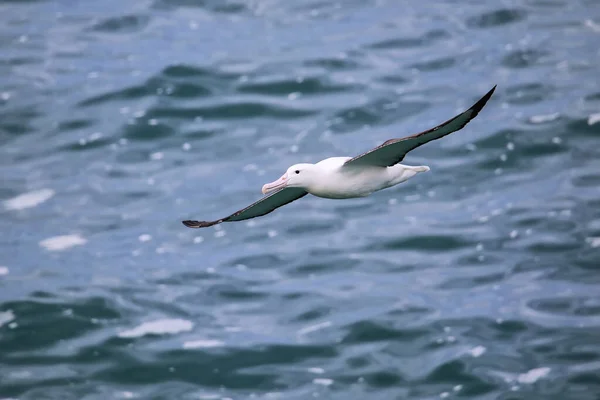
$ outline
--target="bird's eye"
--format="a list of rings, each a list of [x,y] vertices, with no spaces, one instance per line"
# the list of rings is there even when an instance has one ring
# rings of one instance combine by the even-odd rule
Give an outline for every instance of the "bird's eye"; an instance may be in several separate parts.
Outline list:
[[[296,170],[295,173],[298,174],[301,172],[298,170]]]

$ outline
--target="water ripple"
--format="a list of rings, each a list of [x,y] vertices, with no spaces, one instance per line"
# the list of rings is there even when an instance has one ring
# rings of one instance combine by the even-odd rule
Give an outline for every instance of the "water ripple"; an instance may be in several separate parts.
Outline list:
[[[437,2],[434,8],[424,2],[292,0],[284,1],[154,0],[150,2],[51,2],[2,0],[0,19],[0,225],[0,399],[309,399],[456,399],[597,399],[600,364],[599,326],[600,173],[598,169],[600,123],[597,38],[600,15],[593,2],[535,1],[519,4]],[[181,225],[181,219],[221,217],[258,199],[262,184],[279,176],[291,164],[359,153],[388,139],[424,130],[463,110],[495,83],[499,86],[487,107],[461,131],[414,150],[402,162],[431,165],[431,172],[366,198],[334,201],[309,196],[257,219],[193,231]]]

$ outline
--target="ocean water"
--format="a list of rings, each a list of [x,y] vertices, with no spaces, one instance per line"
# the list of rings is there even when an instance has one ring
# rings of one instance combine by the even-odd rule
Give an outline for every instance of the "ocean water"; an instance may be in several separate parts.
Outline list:
[[[600,4],[595,0],[418,1],[208,0],[38,0],[0,0],[0,399],[521,399],[600,399]],[[262,185],[279,177],[290,164],[358,154],[384,141],[428,129],[468,107],[495,84],[499,86],[487,106],[465,129],[411,152],[403,162],[432,168],[403,184],[361,199],[329,200],[308,196],[261,218],[199,230],[185,229],[180,220],[220,218],[259,199]]]

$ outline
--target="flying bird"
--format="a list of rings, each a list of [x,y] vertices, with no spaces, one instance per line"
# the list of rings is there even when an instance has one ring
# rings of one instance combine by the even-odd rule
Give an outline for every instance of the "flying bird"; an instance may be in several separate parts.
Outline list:
[[[461,129],[477,115],[490,99],[496,87],[495,85],[490,91],[466,111],[431,129],[408,137],[387,140],[383,144],[355,157],[334,157],[325,159],[315,164],[303,163],[293,165],[276,181],[265,184],[262,188],[262,192],[265,196],[249,206],[226,217],[211,221],[203,221],[187,220],[181,222],[189,228],[203,228],[226,222],[241,221],[265,215],[276,209],[310,194],[320,197],[334,199],[342,199],[368,196],[372,193],[404,182],[419,173],[429,171],[429,166],[411,166],[400,164],[408,152],[430,141],[439,139]]]

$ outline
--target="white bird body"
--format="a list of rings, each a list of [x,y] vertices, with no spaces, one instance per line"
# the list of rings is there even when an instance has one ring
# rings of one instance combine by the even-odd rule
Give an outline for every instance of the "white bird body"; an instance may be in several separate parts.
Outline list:
[[[428,166],[410,166],[399,164],[390,167],[366,166],[349,167],[344,165],[352,157],[333,157],[322,160],[310,167],[311,173],[319,177],[315,179],[308,179],[304,189],[309,193],[318,197],[333,199],[343,199],[361,197],[366,197],[372,193],[401,183],[421,172],[430,171]]]
[[[355,157],[334,157],[325,159],[315,164],[302,163],[291,166],[278,180],[264,185],[262,191],[266,196],[247,207],[223,218],[212,221],[201,221],[189,220],[183,221],[184,225],[191,228],[203,228],[230,221],[240,221],[265,215],[282,206],[310,194],[323,198],[336,199],[344,199],[368,196],[372,193],[401,183],[420,173],[431,170],[426,166],[411,166],[400,164],[408,152],[430,141],[439,139],[461,129],[481,111],[495,90],[495,86],[469,109],[445,122],[433,128],[408,137],[388,140],[379,146]]]

